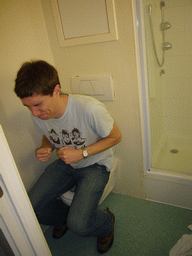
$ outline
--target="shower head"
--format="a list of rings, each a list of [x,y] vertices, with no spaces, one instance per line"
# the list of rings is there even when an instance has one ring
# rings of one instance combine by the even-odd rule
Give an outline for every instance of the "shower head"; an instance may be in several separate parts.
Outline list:
[[[150,17],[152,14],[152,5],[148,5],[148,10]]]

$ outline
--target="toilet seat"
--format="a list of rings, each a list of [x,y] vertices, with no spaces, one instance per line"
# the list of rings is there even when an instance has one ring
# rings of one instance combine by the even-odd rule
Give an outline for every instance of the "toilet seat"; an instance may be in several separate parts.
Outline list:
[[[115,185],[117,179],[118,167],[118,160],[116,157],[115,160],[113,167],[110,171],[109,181],[108,182],[105,188],[102,196],[99,202],[100,205],[108,195],[111,192]],[[65,193],[60,196],[61,200],[66,204],[70,206],[72,202],[73,198],[75,194],[74,189],[71,189],[74,191],[69,191]]]

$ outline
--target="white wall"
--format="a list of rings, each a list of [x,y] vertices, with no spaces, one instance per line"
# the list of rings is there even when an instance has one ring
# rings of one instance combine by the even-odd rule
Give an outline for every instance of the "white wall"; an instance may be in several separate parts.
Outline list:
[[[1,115],[0,120],[6,132],[7,137],[20,172],[26,186],[28,189],[34,182],[38,175],[37,168],[43,169],[43,165],[37,163],[34,154],[34,149],[38,144],[39,140],[32,125],[28,112],[22,106],[14,94],[13,89],[15,75],[18,68],[22,62],[32,58],[43,59],[53,63],[53,59],[60,76],[62,90],[66,92],[71,92],[70,83],[71,76],[75,74],[110,74],[113,76],[115,91],[115,102],[105,103],[114,118],[122,133],[123,139],[118,148],[117,155],[119,159],[120,169],[121,173],[116,191],[120,193],[138,197],[144,197],[142,151],[138,88],[136,72],[136,68],[131,0],[115,0],[116,8],[119,37],[118,41],[71,47],[67,48],[60,48],[59,46],[51,9],[50,0],[45,1],[41,0],[42,10],[40,4],[40,0],[31,1],[27,0],[20,1],[12,0],[11,4],[4,1],[1,10],[1,34],[3,37],[1,40],[1,50],[3,47],[3,56],[1,57],[3,64],[0,87],[1,91],[0,97]],[[46,27],[45,27],[43,17],[44,16]],[[48,33],[49,40],[46,38]]]
[[[36,0],[31,1],[29,0],[11,0],[13,1],[0,0],[1,9],[0,10],[0,39],[0,61],[1,65],[0,74],[0,122],[2,126],[24,183],[24,184],[28,190],[35,181],[43,169],[41,164],[36,160],[34,151],[40,143],[40,137],[37,135],[32,123],[28,110],[23,107],[20,101],[13,92],[16,73],[22,63],[31,59],[44,59],[54,64],[51,50],[43,17],[40,1]]]

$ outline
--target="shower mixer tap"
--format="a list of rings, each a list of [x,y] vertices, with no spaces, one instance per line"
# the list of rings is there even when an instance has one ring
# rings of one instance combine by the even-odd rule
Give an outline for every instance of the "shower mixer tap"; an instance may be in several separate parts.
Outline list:
[[[160,77],[162,74],[165,74],[165,70],[163,69],[161,69],[160,73]]]

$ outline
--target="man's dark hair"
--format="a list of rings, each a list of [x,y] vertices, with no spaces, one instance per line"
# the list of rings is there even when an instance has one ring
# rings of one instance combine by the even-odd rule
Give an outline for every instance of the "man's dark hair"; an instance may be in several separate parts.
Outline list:
[[[38,61],[25,62],[21,67],[18,72],[15,81],[15,88],[14,90],[18,97],[21,98],[30,97],[34,94],[49,95],[51,95],[52,97],[55,86],[58,84],[60,85],[59,79],[57,71],[53,66],[46,62],[42,60],[38,60]]]

